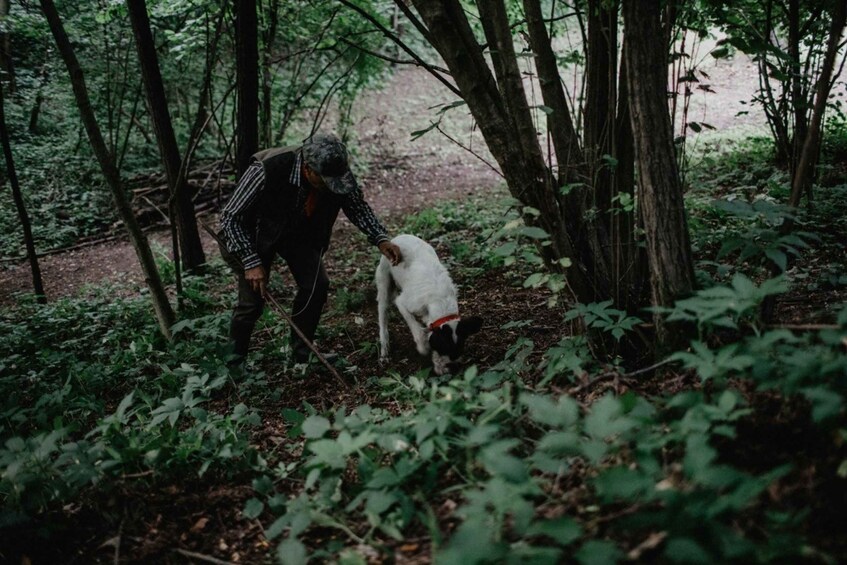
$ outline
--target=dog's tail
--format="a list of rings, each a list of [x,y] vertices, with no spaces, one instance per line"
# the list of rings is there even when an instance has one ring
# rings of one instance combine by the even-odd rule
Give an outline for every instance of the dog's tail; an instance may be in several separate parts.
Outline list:
[[[384,257],[382,257],[376,271],[375,280],[377,291],[378,314],[380,345],[380,360],[387,360],[389,353],[388,316],[389,305],[393,292],[393,280],[391,274],[391,266],[389,261]]]

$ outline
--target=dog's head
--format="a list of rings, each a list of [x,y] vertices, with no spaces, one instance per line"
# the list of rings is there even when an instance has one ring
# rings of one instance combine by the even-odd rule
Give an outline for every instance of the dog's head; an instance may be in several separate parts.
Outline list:
[[[482,318],[475,316],[444,323],[432,332],[429,337],[429,342],[432,352],[432,360],[436,374],[441,375],[447,372],[454,366],[461,355],[467,337],[479,331],[482,325]]]

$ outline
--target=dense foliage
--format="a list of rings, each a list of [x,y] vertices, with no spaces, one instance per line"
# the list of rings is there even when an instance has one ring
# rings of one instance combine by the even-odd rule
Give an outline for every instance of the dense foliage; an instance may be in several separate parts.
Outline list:
[[[253,485],[242,501],[244,519],[261,519],[282,563],[304,562],[308,556],[357,564],[371,555],[391,555],[407,539],[422,540],[439,562],[551,562],[569,554],[582,563],[612,562],[620,559],[742,563],[844,557],[832,529],[842,512],[828,497],[839,496],[847,473],[844,417],[847,309],[837,314],[837,324],[810,331],[767,326],[758,321],[758,308],[764,297],[844,287],[832,273],[843,273],[843,220],[844,185],[831,187],[815,213],[804,213],[805,243],[767,240],[768,220],[785,185],[763,159],[764,141],[742,141],[729,153],[706,152],[689,197],[704,288],[666,312],[670,318],[690,321],[698,330],[690,346],[671,355],[654,376],[597,362],[585,338],[568,334],[541,351],[530,337],[518,337],[500,361],[449,376],[359,373],[350,367],[371,402],[346,406],[278,405],[274,380],[299,378],[284,367],[284,330],[272,312],[264,323],[272,335],[248,374],[232,373],[224,367],[224,268],[187,281],[188,312],[175,329],[180,339],[169,347],[156,335],[154,322],[139,299],[114,299],[109,288],[84,299],[25,305],[4,315],[2,336],[3,466],[4,524],[22,523],[57,505],[119,486],[130,475],[153,488],[196,475],[207,481]],[[404,228],[451,246],[448,262],[461,284],[493,271],[516,287],[542,287],[560,325],[579,324],[615,339],[639,329],[644,322],[601,303],[570,309],[554,297],[566,290],[553,276],[535,271],[541,263],[532,242],[546,234],[523,225],[512,202],[450,204],[412,216]],[[359,269],[336,304],[324,339],[355,330],[369,282],[369,269]],[[256,441],[259,429],[284,426],[286,439],[276,447]],[[804,257],[777,279],[764,279],[769,262],[785,265],[782,255]],[[377,355],[368,331],[356,347]],[[528,327],[532,319],[513,319],[500,329]],[[219,402],[237,382],[239,401]],[[357,251],[347,260],[351,266],[369,262]]]
[[[230,367],[226,338],[232,295],[231,274],[219,259],[184,279],[173,343],[160,336],[146,296],[127,285],[97,284],[72,297],[41,304],[22,294],[0,311],[0,559],[57,561],[71,555],[160,563],[191,547],[207,560],[366,563],[409,557],[441,563],[669,562],[726,563],[842,562],[847,558],[841,527],[847,506],[847,250],[847,128],[837,103],[829,107],[812,207],[789,208],[795,134],[807,118],[826,25],[821,6],[791,1],[803,23],[798,43],[810,70],[793,92],[792,53],[760,40],[760,27],[780,37],[789,32],[773,2],[739,2],[749,22],[720,2],[683,3],[671,30],[672,110],[683,114],[698,74],[685,45],[725,33],[711,56],[750,53],[778,90],[756,94],[754,102],[766,106],[772,135],[738,138],[709,131],[714,126],[674,116],[698,289],[662,309],[622,308],[611,300],[579,304],[563,272],[573,259],[559,256],[556,270],[548,267],[552,235],[532,222],[543,212],[507,196],[500,186],[484,197],[447,202],[392,221],[393,232],[415,233],[434,244],[463,292],[472,289],[487,328],[469,347],[473,362],[455,374],[436,377],[412,355],[378,366],[372,282],[375,257],[358,243],[336,243],[329,268],[339,281],[317,339],[346,354],[338,366],[352,388],[345,390],[315,366],[291,367],[284,319],[268,308],[255,333],[257,348],[246,367]],[[69,83],[35,3],[16,0],[0,24],[11,40],[15,69],[7,110],[18,168],[40,250],[63,246],[110,229],[116,219],[76,114]],[[359,94],[379,85],[386,62],[371,55],[405,57],[358,14],[333,2],[259,1],[263,146],[297,141],[321,123],[354,138],[350,114]],[[210,119],[196,157],[206,161],[231,160],[235,110],[232,3],[213,0],[147,1],[178,143],[184,148],[194,121],[205,68],[211,62]],[[87,74],[100,125],[126,179],[159,170],[159,155],[146,111],[124,2],[57,2]],[[435,58],[390,2],[355,1],[423,54]],[[575,13],[547,23],[559,47],[583,34],[587,8],[617,6],[616,2],[577,2]],[[20,235],[8,193],[0,190],[0,257],[19,256]],[[585,209],[587,222],[638,216],[639,194],[621,190],[601,213],[594,202]],[[557,54],[560,72],[574,72],[571,108],[582,103],[584,52],[563,46]],[[679,329],[679,345],[658,359],[650,358],[656,313]],[[440,100],[429,127],[408,134],[428,141],[464,108],[463,101]],[[166,253],[158,251],[160,272],[172,290],[176,272]],[[182,520],[163,544],[148,543],[151,533],[171,526],[170,513]],[[621,163],[603,153],[592,170],[602,177]],[[520,2],[505,3],[518,35],[524,32]],[[551,108],[537,103],[531,110],[538,131]],[[633,256],[641,252],[643,230],[633,222]],[[478,40],[486,36],[481,20],[470,18]],[[685,135],[701,134],[697,148],[686,147]],[[776,299],[777,309],[765,319],[762,306]],[[282,302],[291,291],[276,279]],[[544,2],[545,12],[571,6]]]
[[[117,217],[80,123],[66,70],[55,49],[43,15],[35,3],[12,0],[9,12],[0,25],[10,38],[14,62],[14,90],[7,86],[7,113],[17,167],[40,251],[62,246],[109,229]],[[264,33],[260,39],[261,59],[262,147],[294,143],[308,135],[314,125],[329,121],[347,136],[350,109],[363,88],[377,85],[385,67],[382,60],[364,55],[363,49],[378,49],[380,43],[361,18],[329,3],[271,1],[259,4]],[[232,88],[235,82],[232,3],[213,0],[148,1],[148,7],[169,107],[179,147],[184,150],[195,120],[205,68],[211,60],[212,70],[206,128],[195,157],[206,161],[232,157],[235,102]],[[124,2],[56,2],[82,65],[102,132],[123,176],[128,179],[161,168],[155,135],[145,106],[136,50]],[[21,256],[20,236],[12,200],[5,189],[0,195],[0,257]],[[214,34],[221,35],[216,52],[209,52]]]

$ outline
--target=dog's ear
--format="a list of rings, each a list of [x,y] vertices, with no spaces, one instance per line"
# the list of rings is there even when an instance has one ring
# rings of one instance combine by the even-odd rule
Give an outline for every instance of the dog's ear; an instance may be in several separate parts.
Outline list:
[[[458,337],[466,337],[476,333],[481,329],[483,321],[481,317],[477,316],[472,316],[467,318],[462,318],[457,325],[456,332]]]
[[[432,332],[429,337],[430,347],[434,350],[443,355],[448,355],[451,350],[455,348],[455,345],[453,340],[452,329],[449,325],[444,325]]]

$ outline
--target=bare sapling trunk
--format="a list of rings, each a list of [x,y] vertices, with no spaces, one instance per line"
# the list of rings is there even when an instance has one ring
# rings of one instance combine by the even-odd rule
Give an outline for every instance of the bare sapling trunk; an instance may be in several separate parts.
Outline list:
[[[661,36],[661,0],[624,0],[624,23],[625,21],[627,78],[636,162],[639,178],[639,198],[644,225],[651,285],[652,303],[657,306],[671,306],[675,299],[691,293],[695,287],[694,270],[680,178],[674,150],[672,129],[667,102],[667,53],[662,43],[655,39]],[[659,344],[669,345],[672,337],[661,316],[657,314],[654,319]]]
[[[46,298],[29,218],[21,192],[14,164],[9,135],[6,124],[3,87],[0,79],[0,134],[6,166],[6,176],[9,182],[21,225],[28,259],[31,268],[34,292],[39,303],[46,303]]]
[[[68,70],[81,118],[93,150],[115,201],[118,212],[127,230],[128,235],[138,257],[152,301],[161,332],[169,341],[172,337],[171,329],[174,319],[174,314],[168,299],[147,240],[140,228],[134,215],[120,178],[113,156],[108,151],[91,104],[83,73],[54,3],[53,0],[40,0],[41,6],[62,57]]]

